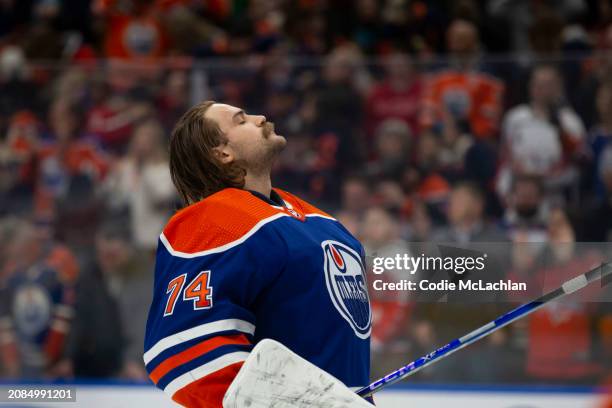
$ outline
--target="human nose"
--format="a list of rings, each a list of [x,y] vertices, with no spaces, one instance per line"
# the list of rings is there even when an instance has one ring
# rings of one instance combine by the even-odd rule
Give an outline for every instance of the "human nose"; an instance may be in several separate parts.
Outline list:
[[[260,127],[264,125],[266,122],[267,121],[265,116],[261,115],[257,115],[256,117],[255,115],[255,121],[257,125],[258,126]]]

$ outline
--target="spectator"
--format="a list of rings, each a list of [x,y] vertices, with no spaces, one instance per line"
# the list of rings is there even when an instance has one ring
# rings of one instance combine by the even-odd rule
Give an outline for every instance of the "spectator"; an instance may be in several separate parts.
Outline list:
[[[18,373],[23,378],[36,379],[64,377],[70,377],[72,373],[65,369],[66,341],[74,311],[74,286],[78,273],[78,266],[74,257],[68,249],[51,241],[48,234],[41,234],[41,230],[28,221],[22,221],[17,227],[7,249],[7,256],[5,282],[8,297],[3,299],[0,314],[5,338],[13,339],[13,343],[4,343],[3,363],[13,373]],[[17,355],[11,355],[7,350],[17,350]]]
[[[49,122],[52,139],[40,147],[38,154],[39,165],[37,187],[37,210],[42,213],[49,214],[55,212],[58,201],[65,198],[71,192],[70,188],[74,186],[75,180],[83,178],[89,183],[96,183],[104,177],[108,167],[105,158],[97,152],[93,146],[79,139],[79,114],[75,106],[62,99],[55,99],[49,111]]]
[[[14,217],[7,216],[0,218],[0,340],[0,378],[17,379],[20,374],[20,363],[19,352],[12,319],[6,313],[12,308],[10,303],[12,288],[7,284],[14,267],[14,260],[10,259],[15,256],[11,252],[11,242],[18,231],[24,224],[21,219]]]
[[[27,173],[32,172],[32,165],[33,157],[40,147],[40,124],[37,118],[31,111],[25,110],[15,113],[11,118],[8,129],[6,139],[6,146],[18,162],[24,167],[20,172]]]
[[[601,30],[601,32],[594,35],[595,40],[594,43],[595,49],[592,58],[588,64],[584,64],[583,71],[579,83],[575,90],[575,107],[580,116],[589,128],[595,125],[598,119],[597,94],[601,85],[612,80],[612,60],[610,50],[612,50],[612,24],[606,24]],[[606,7],[604,2],[600,2],[600,6]]]
[[[96,196],[96,190],[106,175],[109,165],[107,158],[91,144],[80,138],[81,116],[76,107],[63,99],[56,99],[50,108],[49,117],[50,135],[52,139],[42,144],[37,153],[38,166],[36,175],[35,204],[36,216],[56,223],[57,233],[80,257],[85,258],[91,254],[91,246],[100,211],[100,204]]]
[[[600,171],[602,157],[603,153],[607,148],[612,137],[612,83],[607,82],[600,85],[597,92],[596,103],[596,109],[598,117],[598,122],[589,133],[589,141],[593,157],[592,158],[594,170],[592,176],[597,196],[601,199],[605,197],[606,193],[605,187],[600,176]]]
[[[371,138],[384,120],[391,119],[399,119],[406,123],[410,128],[412,135],[419,135],[418,119],[423,87],[418,71],[410,57],[406,53],[394,52],[385,58],[383,65],[385,75],[384,80],[372,87],[365,102],[366,123],[367,135]]]
[[[416,201],[413,206],[406,233],[407,240],[412,242],[412,246],[416,247],[420,247],[422,243],[429,241],[432,228],[432,223],[426,207],[422,202]],[[417,248],[413,252],[419,252]]]
[[[73,332],[71,336],[70,353],[76,377],[97,377],[101,378],[117,376],[133,380],[145,381],[147,376],[142,362],[142,345],[144,341],[144,325],[134,323],[146,321],[147,308],[142,306],[150,304],[150,288],[152,284],[152,265],[134,251],[127,226],[116,221],[103,224],[96,236],[95,244],[96,252],[94,262],[85,269],[78,285],[77,310]]]
[[[21,111],[12,116],[5,143],[0,143],[0,216],[4,214],[23,215],[31,214],[33,206],[33,193],[35,180],[36,162],[36,153],[39,147],[39,123],[30,111]]]
[[[402,216],[409,204],[409,202],[400,184],[393,179],[383,179],[376,183],[375,186],[372,204],[380,206],[395,216],[400,226],[403,220]]]
[[[98,17],[106,25],[104,33],[104,49],[106,57],[137,61],[150,61],[166,55],[169,47],[167,34],[160,20],[160,11],[156,4],[141,0],[130,1],[127,12],[113,1],[99,3],[103,6],[96,10]]]
[[[542,295],[543,291],[543,287],[537,272],[542,267],[543,261],[542,254],[549,236],[544,236],[540,241],[536,241],[530,236],[528,231],[518,231],[512,235],[512,242],[510,260],[510,267],[506,278],[516,282],[522,282],[526,283],[527,287],[526,291],[512,291],[508,293],[508,300],[515,302],[522,303],[526,300],[536,298]],[[524,323],[519,323],[517,329],[524,330],[526,326]]]
[[[375,159],[368,164],[367,169],[368,174],[376,179],[387,178],[391,178],[398,180],[401,176],[403,170],[410,157],[411,134],[407,125],[402,121],[395,119],[388,119],[380,124],[376,131],[375,144]]]
[[[327,50],[329,38],[327,33],[330,22],[329,14],[326,14],[320,3],[289,3],[289,9],[287,25],[287,33],[295,44],[294,48],[297,55],[318,55],[323,54]],[[334,3],[329,5],[341,4],[339,3]],[[345,12],[345,7],[341,10]]]
[[[168,72],[164,82],[164,87],[161,91],[157,99],[156,104],[157,111],[161,122],[166,130],[170,131],[181,115],[187,110],[190,105],[189,92],[189,73],[185,70],[180,70],[176,69]]]
[[[529,337],[526,365],[526,372],[533,380],[544,382],[571,380],[575,383],[591,384],[597,374],[601,371],[601,367],[592,353],[593,333],[593,324],[592,320],[594,304],[582,301],[573,303],[553,302],[530,316],[527,329]],[[543,292],[547,292],[557,287],[575,274],[577,270],[587,270],[600,261],[600,256],[592,253],[579,253],[575,241],[575,233],[565,213],[558,208],[551,212],[548,225],[549,255],[548,266],[538,271],[540,281],[544,283]]]
[[[107,83],[97,82],[94,86],[93,105],[87,116],[86,129],[88,136],[95,140],[104,151],[112,155],[125,155],[133,129],[136,123],[151,115],[153,110],[150,103],[140,100],[134,95],[137,91],[127,92],[112,91]]]
[[[383,345],[389,346],[392,341],[402,341],[396,336],[403,330],[409,312],[408,301],[408,292],[400,291],[393,293],[389,291],[373,292],[371,296],[373,321],[372,346],[374,352],[382,351]],[[406,243],[400,239],[400,229],[395,222],[391,213],[380,207],[373,207],[367,211],[364,218],[363,233],[362,237],[365,250],[370,259],[375,258],[393,258],[398,254],[410,256],[410,252]],[[410,279],[414,277],[402,270],[386,270],[382,275],[370,275],[370,279],[379,279],[385,282],[399,282],[404,279]]]
[[[596,199],[590,206],[586,208],[584,219],[585,223],[583,240],[587,241],[604,242],[612,241],[612,145],[609,145],[600,153],[598,163],[598,179],[602,181],[603,197]]]
[[[356,238],[361,239],[363,230],[363,218],[366,211],[370,208],[372,200],[372,193],[371,188],[366,178],[354,176],[349,176],[343,180],[343,184],[341,188],[341,204],[336,217]]]
[[[527,242],[546,242],[547,232],[546,227],[548,223],[549,209],[549,205],[547,201],[542,179],[536,176],[520,176],[515,179],[507,203],[506,210],[503,217],[502,224],[511,239],[514,240],[519,234]]]
[[[577,175],[574,163],[579,154],[584,151],[585,131],[582,121],[572,109],[564,103],[562,84],[557,70],[550,66],[538,66],[532,73],[529,87],[530,91],[529,104],[520,105],[510,110],[506,115],[503,122],[503,140],[505,156],[497,183],[498,193],[503,197],[508,193],[512,177],[522,174],[531,174],[545,177],[548,185],[561,192],[576,180]]]
[[[442,242],[455,242],[459,243],[478,242],[497,242],[506,241],[506,237],[495,227],[487,222],[484,218],[484,207],[485,203],[483,194],[479,188],[469,183],[462,183],[454,187],[450,195],[447,212],[447,216],[449,225],[436,233],[431,240]]]
[[[447,202],[450,190],[450,186],[449,182],[442,174],[440,168],[440,138],[432,133],[426,132],[419,137],[417,142],[413,165],[406,167],[402,178],[402,185],[405,191],[416,193],[416,198],[425,205],[433,223],[438,224],[444,223],[445,219],[443,207]]]
[[[563,21],[576,21],[585,10],[586,6],[585,2],[568,0],[554,1],[547,0],[538,2],[518,2],[503,0],[493,0],[486,3],[490,17],[498,18],[505,21],[509,27],[509,34],[513,50],[522,51],[526,54],[522,59],[526,59],[529,51],[544,52],[548,53],[556,48],[550,44],[559,43]]]
[[[211,55],[219,55],[223,54],[227,51],[229,39],[226,32],[213,24],[206,18],[199,13],[197,9],[190,7],[182,2],[166,2],[166,4],[172,4],[170,10],[164,10],[164,28],[167,32],[171,42],[173,51],[181,55],[194,55],[200,57]]]
[[[493,139],[496,135],[501,107],[503,91],[503,83],[495,78],[480,71],[478,65],[480,56],[478,32],[476,27],[470,22],[463,20],[455,20],[449,27],[447,33],[447,44],[450,54],[452,64],[449,68],[433,74],[427,80],[424,93],[423,108],[420,119],[422,127],[427,130],[442,128],[451,124],[458,127],[461,133],[469,133],[480,139]]]
[[[364,215],[368,208],[372,198],[370,188],[367,182],[364,178],[356,177],[346,177],[342,186],[342,202],[341,207],[343,211],[352,215],[359,219]]]
[[[152,119],[142,123],[135,128],[133,136],[127,156],[119,162],[104,185],[103,190],[108,200],[111,211],[115,214],[127,214],[129,218],[129,223],[136,248],[151,253],[156,249],[159,236],[168,217],[177,196],[171,179],[166,155],[164,131],[160,124]]]
[[[323,201],[327,200],[336,201],[339,195],[340,179],[347,171],[352,170],[350,164],[364,159],[364,145],[360,136],[361,98],[354,83],[359,67],[359,57],[358,52],[354,47],[346,46],[335,48],[327,58],[323,71],[323,82],[316,92],[314,128],[317,135],[317,160],[315,164],[316,177],[320,186],[318,193]]]
[[[62,71],[53,84],[52,97],[54,99],[63,99],[68,105],[82,107],[87,103],[86,99],[90,85],[87,73],[82,67],[75,66],[66,69]]]
[[[26,31],[22,34],[21,43],[25,54],[28,58],[36,60],[45,60],[58,59],[62,54],[64,43],[64,39],[61,33],[56,29],[55,24],[59,11],[59,2],[36,2],[32,3],[30,24],[26,26]]]

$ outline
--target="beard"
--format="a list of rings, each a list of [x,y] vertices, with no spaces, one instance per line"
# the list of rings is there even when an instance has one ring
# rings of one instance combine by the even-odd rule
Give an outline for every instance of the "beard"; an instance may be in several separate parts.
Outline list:
[[[236,164],[251,174],[269,173],[275,161],[286,145],[286,139],[282,136],[274,134],[274,124],[270,122],[266,122],[262,127],[262,140],[258,143],[246,146],[240,152],[241,159],[236,161]]]
[[[274,124],[271,122],[265,122],[262,128],[262,135],[264,139],[269,139],[270,136],[274,130]]]
[[[262,128],[262,136],[265,141],[264,155],[263,160],[273,160],[284,148],[286,144],[286,139],[282,136],[275,134],[274,129],[274,122],[265,122]]]
[[[280,154],[284,149],[286,145],[286,141],[284,137],[273,134],[273,130],[267,134],[265,142],[260,151],[253,165],[262,165],[265,167],[271,167],[274,162]]]

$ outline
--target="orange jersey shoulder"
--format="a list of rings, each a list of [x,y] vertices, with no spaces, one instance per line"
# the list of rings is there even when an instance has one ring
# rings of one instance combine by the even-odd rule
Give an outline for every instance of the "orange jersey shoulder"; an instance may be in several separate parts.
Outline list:
[[[247,191],[234,188],[227,188],[183,209],[174,215],[164,229],[161,238],[175,251],[188,254],[193,254],[222,248],[239,240],[245,239],[260,226],[267,222],[284,215],[273,207],[267,204]]]

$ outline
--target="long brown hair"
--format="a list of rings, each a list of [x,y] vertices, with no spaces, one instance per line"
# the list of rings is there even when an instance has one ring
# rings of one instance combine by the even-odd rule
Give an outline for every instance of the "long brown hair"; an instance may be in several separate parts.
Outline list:
[[[173,129],[170,141],[170,170],[172,179],[175,186],[186,205],[194,203],[216,192],[228,187],[242,188],[244,184],[245,170],[233,164],[227,165],[220,162],[214,154],[213,148],[227,142],[223,133],[216,122],[204,116],[208,108],[216,102],[213,101],[204,101],[190,108],[179,120]]]

